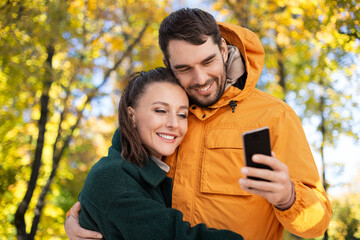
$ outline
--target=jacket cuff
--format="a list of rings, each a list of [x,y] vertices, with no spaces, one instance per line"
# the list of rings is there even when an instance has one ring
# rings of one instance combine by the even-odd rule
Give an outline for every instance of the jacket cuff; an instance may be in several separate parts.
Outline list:
[[[291,185],[291,196],[289,200],[289,201],[284,204],[282,204],[275,206],[277,209],[284,211],[288,209],[294,204],[295,200],[295,190],[293,182],[290,179]]]

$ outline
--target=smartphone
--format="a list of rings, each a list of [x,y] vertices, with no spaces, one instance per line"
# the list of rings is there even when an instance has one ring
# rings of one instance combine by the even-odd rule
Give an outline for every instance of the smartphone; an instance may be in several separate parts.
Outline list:
[[[245,164],[246,166],[251,167],[266,169],[272,170],[272,168],[267,165],[253,162],[252,157],[255,154],[261,154],[271,156],[271,148],[270,141],[269,128],[268,127],[265,127],[261,128],[246,132],[242,134],[243,140],[244,150]],[[255,177],[248,176],[249,179],[251,179],[263,181],[269,181],[264,179]]]

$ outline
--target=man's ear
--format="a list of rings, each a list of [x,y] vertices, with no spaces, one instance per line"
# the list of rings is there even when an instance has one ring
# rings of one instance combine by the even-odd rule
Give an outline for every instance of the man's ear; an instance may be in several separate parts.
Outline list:
[[[224,38],[221,38],[221,53],[223,57],[225,63],[227,62],[228,58],[228,50],[226,42]]]
[[[168,68],[170,68],[169,64],[165,57],[164,56],[163,61],[164,65]]]
[[[130,106],[126,109],[128,109],[128,115],[132,123],[134,128],[136,127],[135,118],[135,110],[131,107]]]

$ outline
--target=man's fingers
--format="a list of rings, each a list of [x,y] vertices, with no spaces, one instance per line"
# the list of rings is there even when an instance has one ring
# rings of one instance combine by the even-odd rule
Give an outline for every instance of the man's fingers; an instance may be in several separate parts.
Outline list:
[[[287,166],[276,158],[274,152],[272,152],[272,156],[260,155],[258,154],[253,156],[254,162],[261,163],[270,166],[273,170],[255,168],[253,167],[244,167],[241,169],[241,173],[246,176],[256,177],[268,180],[269,182],[250,180],[252,179],[243,178],[239,180],[242,189],[246,191],[263,197],[267,199],[267,201],[276,206],[280,204],[287,203],[291,197],[291,193],[292,189],[291,182]]]
[[[247,190],[258,190],[262,192],[270,192],[268,193],[274,192],[274,185],[273,183],[259,180],[255,180],[244,178],[243,178],[239,180],[240,185]],[[256,192],[257,195],[258,191],[256,191]],[[254,193],[255,193],[255,192],[251,192]]]
[[[270,181],[274,181],[275,177],[274,176],[274,171],[268,169],[264,169],[252,167],[244,167],[241,169],[241,173],[246,176],[253,177],[255,177],[263,179]]]
[[[70,240],[85,240],[90,239],[88,240],[95,239],[101,239],[103,238],[102,234],[94,231],[89,230],[82,228],[79,224],[79,213],[81,209],[81,205],[80,202],[76,202],[71,209],[70,217],[67,218],[65,222],[65,230],[67,235]]]
[[[72,215],[76,218],[78,218],[80,210],[81,210],[81,207],[80,202],[76,202],[71,209],[71,215]]]
[[[81,236],[80,240],[81,239],[102,239],[103,236],[100,233],[93,231],[82,228],[80,228],[79,232],[79,236]]]
[[[79,220],[72,215],[69,215],[71,216],[67,218],[65,222],[65,231],[69,239],[70,240],[78,240],[97,239],[101,239],[103,238],[102,234],[94,231],[89,230],[82,228],[79,224]]]
[[[256,154],[253,156],[253,160],[254,162],[264,164],[270,167],[274,170],[276,171],[281,170],[283,170],[284,165],[281,161],[276,158],[274,152],[271,153],[273,154],[272,156],[268,156],[264,155]]]

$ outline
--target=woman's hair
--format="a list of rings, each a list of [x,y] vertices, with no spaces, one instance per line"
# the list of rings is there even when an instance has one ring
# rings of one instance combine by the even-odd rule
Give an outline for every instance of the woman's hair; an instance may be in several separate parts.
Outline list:
[[[165,82],[175,84],[180,86],[170,69],[160,67],[146,72],[144,71],[134,73],[130,76],[129,81],[122,94],[119,105],[118,111],[119,129],[121,133],[121,142],[122,150],[121,155],[129,161],[137,165],[141,166],[144,160],[148,159],[148,153],[146,147],[143,145],[137,130],[134,126],[132,118],[129,113],[128,107],[136,108],[140,99],[144,94],[148,86],[153,83]]]
[[[215,44],[221,49],[221,35],[218,24],[212,15],[202,10],[195,8],[182,8],[172,13],[163,20],[160,26],[159,31],[159,45],[168,64],[169,64],[169,60],[168,45],[170,40],[183,40],[195,45],[200,45],[206,42],[207,38],[210,36]]]

